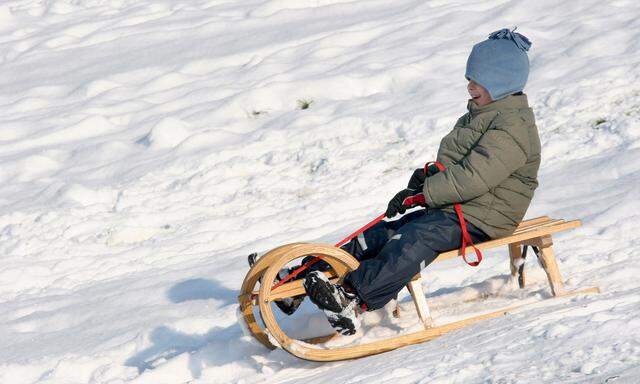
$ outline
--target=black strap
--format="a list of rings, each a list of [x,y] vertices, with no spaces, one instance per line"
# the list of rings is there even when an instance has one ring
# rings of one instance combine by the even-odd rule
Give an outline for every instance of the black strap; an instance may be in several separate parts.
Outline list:
[[[524,278],[524,269],[526,257],[527,257],[528,247],[527,245],[524,245],[522,255],[521,257],[523,260],[522,264],[519,266],[518,271],[518,283],[520,288],[524,288],[525,283]]]

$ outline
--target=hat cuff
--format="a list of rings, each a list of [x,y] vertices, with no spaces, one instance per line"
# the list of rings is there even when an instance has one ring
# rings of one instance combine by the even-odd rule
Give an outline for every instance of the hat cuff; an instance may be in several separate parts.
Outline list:
[[[495,88],[490,86],[484,85],[488,83],[482,80],[476,73],[475,71],[467,71],[464,76],[469,79],[482,86],[488,92],[491,97],[492,101],[496,101],[515,93],[523,91],[526,84],[518,85],[512,88],[502,89],[492,89]]]

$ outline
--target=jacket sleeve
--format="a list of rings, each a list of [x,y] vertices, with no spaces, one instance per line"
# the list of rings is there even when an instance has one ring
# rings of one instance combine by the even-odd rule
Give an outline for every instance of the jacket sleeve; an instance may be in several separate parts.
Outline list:
[[[526,163],[527,157],[526,151],[522,144],[516,140],[508,129],[501,129],[491,128],[485,132],[472,150],[459,162],[451,165],[444,171],[430,177],[425,180],[423,192],[428,205],[434,207],[442,206],[467,201],[482,195],[498,185]]]

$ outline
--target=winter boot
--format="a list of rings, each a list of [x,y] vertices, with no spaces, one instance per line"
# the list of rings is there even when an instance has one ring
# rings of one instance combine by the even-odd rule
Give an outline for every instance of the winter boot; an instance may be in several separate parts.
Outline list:
[[[303,284],[306,292],[312,302],[323,310],[329,322],[334,329],[343,335],[353,335],[360,327],[360,320],[356,314],[356,308],[358,305],[357,294],[348,291],[340,285],[332,284],[324,273],[318,271],[314,271],[307,274]]]
[[[296,311],[303,301],[305,296],[303,295],[297,295],[299,296],[289,297],[274,301],[278,308],[287,315],[290,316]],[[293,271],[285,267],[279,271],[276,277],[276,283],[282,280]]]
[[[299,296],[290,297],[279,300],[274,301],[278,308],[287,315],[292,315],[298,308],[304,299],[305,295],[297,295]],[[291,273],[291,269],[285,267],[279,271],[276,277],[275,282],[279,282]],[[250,268],[256,263],[259,258],[258,254],[254,252],[248,255],[248,261]],[[261,278],[258,280],[261,281]]]
[[[276,300],[275,303],[281,311],[288,315],[292,315],[296,311],[303,301],[306,295],[299,295],[293,297]],[[293,280],[303,279],[306,275],[312,271],[327,271],[331,269],[330,265],[324,261],[321,260],[311,265],[296,276]],[[301,265],[290,268],[286,267],[280,270],[276,278],[276,283],[284,279],[290,274],[301,266],[309,263],[317,257],[314,256],[307,256],[302,261]]]

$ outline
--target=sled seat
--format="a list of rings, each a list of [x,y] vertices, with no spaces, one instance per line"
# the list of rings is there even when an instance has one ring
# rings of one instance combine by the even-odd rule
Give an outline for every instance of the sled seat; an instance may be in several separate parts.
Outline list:
[[[547,276],[552,296],[563,296],[573,294],[599,292],[597,287],[571,292],[566,292],[563,282],[553,251],[552,235],[561,232],[581,226],[581,220],[566,221],[562,219],[553,219],[547,216],[543,216],[533,219],[522,221],[512,235],[501,238],[491,240],[474,245],[480,250],[496,248],[504,245],[508,247],[510,262],[510,270],[512,278],[517,279],[520,289],[525,287],[524,263],[528,247],[532,248]],[[422,287],[421,275],[417,273],[407,287],[412,297],[419,317],[426,329],[431,327],[433,323]],[[434,262],[439,262],[461,256],[461,250],[457,249],[440,254]],[[466,251],[469,255],[474,252],[473,247],[467,247]],[[400,314],[397,308],[396,313]]]

